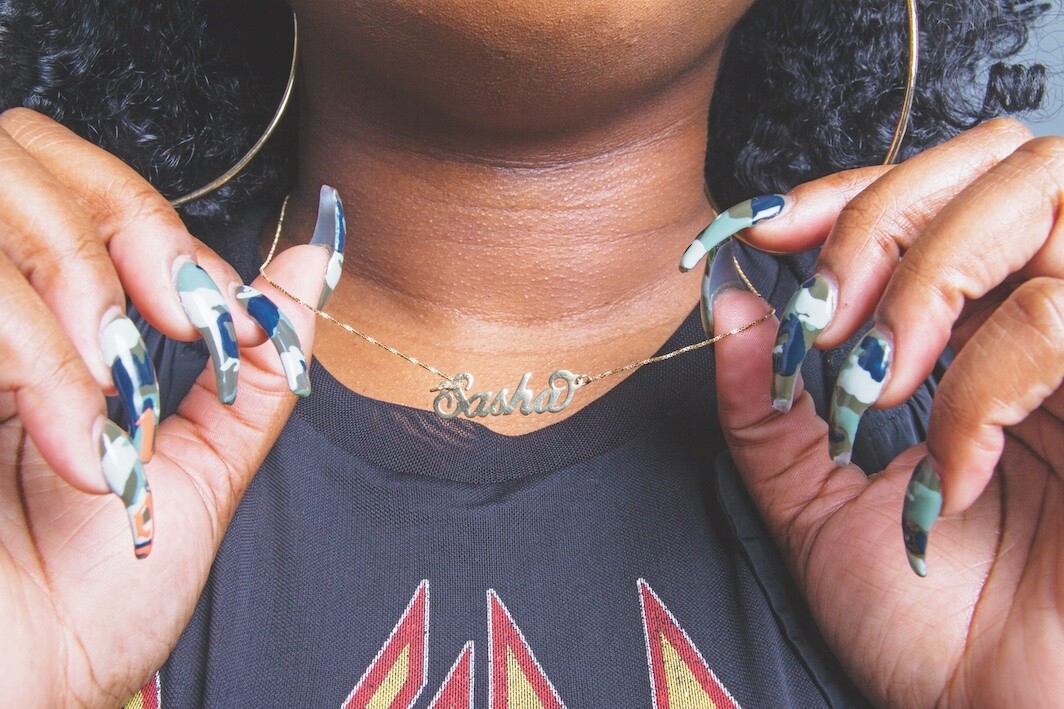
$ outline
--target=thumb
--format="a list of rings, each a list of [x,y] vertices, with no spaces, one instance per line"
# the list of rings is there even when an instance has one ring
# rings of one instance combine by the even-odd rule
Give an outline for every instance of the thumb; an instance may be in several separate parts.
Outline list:
[[[717,394],[720,419],[728,446],[747,487],[780,547],[788,553],[797,571],[803,567],[798,556],[809,547],[807,543],[831,513],[858,495],[868,485],[864,473],[856,466],[836,467],[828,455],[828,425],[816,414],[812,400],[799,381],[792,410],[785,414],[773,409],[770,394],[771,358],[778,322],[774,317],[739,334],[724,338],[715,345]],[[722,292],[712,301],[715,333],[724,333],[756,320],[764,314],[765,303],[745,290],[732,289]]]

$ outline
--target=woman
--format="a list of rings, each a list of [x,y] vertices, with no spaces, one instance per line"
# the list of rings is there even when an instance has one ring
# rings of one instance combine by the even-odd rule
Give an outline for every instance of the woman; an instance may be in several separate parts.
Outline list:
[[[6,8],[23,41],[4,40],[21,102],[76,124],[94,109],[118,120],[88,121],[85,133],[140,166],[165,196],[116,157],[30,109],[0,116],[3,319],[3,607],[8,648],[0,679],[8,703],[116,705],[161,667],[163,705],[530,706],[653,706],[875,704],[1059,703],[1064,645],[1057,585],[1061,579],[1062,255],[1056,220],[1063,154],[1059,140],[1035,140],[1014,121],[983,123],[890,169],[872,166],[885,151],[903,96],[905,6],[783,7],[785,3],[397,3],[294,0],[302,47],[296,180],[283,179],[283,140],[270,164],[185,215],[216,252],[191,235],[168,203],[254,139],[243,109],[266,101],[257,56],[219,15],[196,4],[65,6],[73,43],[40,8]],[[677,258],[715,213],[704,193],[704,179],[720,204],[794,186],[744,238],[764,250],[811,254],[777,261],[736,246],[742,275],[717,254],[706,319],[717,345],[580,384],[558,413],[438,420],[432,403],[504,388],[560,410],[546,377],[559,370],[595,375],[698,341],[699,275],[677,272]],[[942,140],[998,105],[964,107],[957,83],[984,53],[1009,54],[1038,8],[926,4],[925,69],[908,153]],[[320,303],[334,248],[309,248],[307,234],[334,235],[342,221],[325,183],[345,197],[352,240],[328,313],[410,356],[403,358],[325,322],[259,277],[251,284],[281,307],[309,358],[315,393],[297,405],[274,347],[238,305],[277,228],[284,243],[267,272],[302,302]],[[148,382],[123,433],[107,422],[103,398],[135,370]],[[129,295],[159,373],[156,399],[122,313]],[[817,343],[804,358],[803,379],[786,367],[792,315]],[[742,290],[743,275],[785,315],[781,339],[761,300]],[[957,357],[938,385],[927,379],[947,344]],[[286,26],[250,4],[260,38]],[[190,120],[169,104],[187,94],[209,120]],[[937,486],[945,501],[921,570]],[[123,493],[139,553],[130,553],[129,529],[110,491]],[[914,495],[904,510],[913,575],[897,528],[907,490]],[[838,305],[816,318],[801,290]],[[243,61],[254,67],[250,86],[232,72]],[[831,434],[824,420],[829,398],[838,399]],[[135,457],[151,483],[151,513]]]

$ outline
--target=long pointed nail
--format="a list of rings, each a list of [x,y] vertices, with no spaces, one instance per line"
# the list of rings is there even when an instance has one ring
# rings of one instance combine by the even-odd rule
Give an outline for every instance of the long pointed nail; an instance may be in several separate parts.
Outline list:
[[[867,409],[877,401],[889,377],[893,351],[891,338],[880,328],[872,328],[850,352],[840,374],[832,398],[829,422],[829,448],[831,457],[838,466],[844,466],[850,463],[856,433],[862,416]]]
[[[702,282],[701,301],[701,313],[703,326],[708,337],[714,337],[713,307],[716,299],[723,291],[735,288],[744,288],[744,284],[735,268],[733,242],[727,241],[715,249],[717,253],[710,255]]]
[[[181,302],[191,322],[202,334],[208,347],[216,377],[218,399],[225,404],[230,404],[235,400],[237,389],[237,379],[240,361],[233,320],[222,294],[210,276],[199,266],[190,262],[181,266],[176,280]]]
[[[122,499],[125,506],[131,529],[136,557],[142,559],[149,555],[153,545],[154,525],[152,495],[137,451],[132,442],[117,424],[105,419],[100,439],[101,465],[105,479],[111,491]]]
[[[298,396],[305,397],[311,393],[311,389],[305,357],[296,330],[285,314],[267,296],[247,285],[236,288],[235,295],[237,301],[270,339],[278,353],[287,381],[289,389]]]
[[[894,347],[890,336],[878,328],[872,328],[850,352],[835,384],[835,391],[831,398],[831,413],[828,424],[828,445],[832,458],[838,466],[848,465],[853,454],[853,443],[865,411],[879,399],[887,380],[891,375],[891,362],[894,356]]]
[[[130,438],[139,453],[140,460],[147,463],[155,451],[155,433],[161,407],[158,383],[154,367],[138,330],[131,320],[123,315],[118,315],[104,326],[101,332],[101,348],[112,373],[112,378],[129,420],[130,428]]]
[[[941,480],[937,465],[930,456],[926,456],[916,466],[906,490],[901,522],[905,549],[910,566],[917,575],[923,577],[927,575],[926,558],[926,551],[931,530],[941,511],[943,500],[941,489]]]
[[[773,353],[773,369],[771,381],[771,395],[774,408],[785,413],[791,408],[799,370],[806,354],[822,331],[832,321],[837,305],[838,293],[836,284],[831,277],[818,273],[803,283],[783,311]]]
[[[690,245],[682,256],[679,269],[684,272],[692,270],[700,260],[727,238],[742,230],[779,215],[785,206],[785,199],[782,195],[770,194],[752,198],[731,207],[720,213]]]
[[[318,305],[318,309],[324,308],[332,293],[338,284],[342,270],[346,235],[346,222],[342,203],[337,190],[324,184],[320,192],[318,218],[310,244],[327,248],[331,254],[324,277],[324,283]]]

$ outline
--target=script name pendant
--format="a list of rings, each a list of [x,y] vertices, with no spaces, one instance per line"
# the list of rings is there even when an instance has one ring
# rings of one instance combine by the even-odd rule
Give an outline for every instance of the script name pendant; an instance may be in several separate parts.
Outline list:
[[[571,403],[577,390],[587,383],[587,377],[564,370],[557,370],[548,379],[548,387],[535,394],[528,386],[533,372],[524,373],[512,395],[509,390],[472,392],[473,375],[468,373],[458,373],[451,382],[445,382],[432,390],[438,392],[433,405],[435,413],[442,419],[452,419],[461,415],[470,418],[509,415],[516,412],[524,415],[561,412]]]

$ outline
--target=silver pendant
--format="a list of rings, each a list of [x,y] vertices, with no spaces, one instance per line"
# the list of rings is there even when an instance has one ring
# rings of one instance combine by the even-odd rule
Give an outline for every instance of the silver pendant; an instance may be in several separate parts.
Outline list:
[[[537,393],[527,388],[533,372],[525,372],[512,396],[507,388],[502,389],[496,393],[491,391],[472,392],[473,375],[469,373],[459,373],[449,382],[445,382],[431,390],[438,392],[433,405],[435,413],[442,419],[452,419],[461,415],[470,418],[509,415],[516,412],[524,415],[561,412],[571,403],[577,390],[588,382],[587,375],[576,375],[566,370],[557,370],[548,378],[548,387]]]

